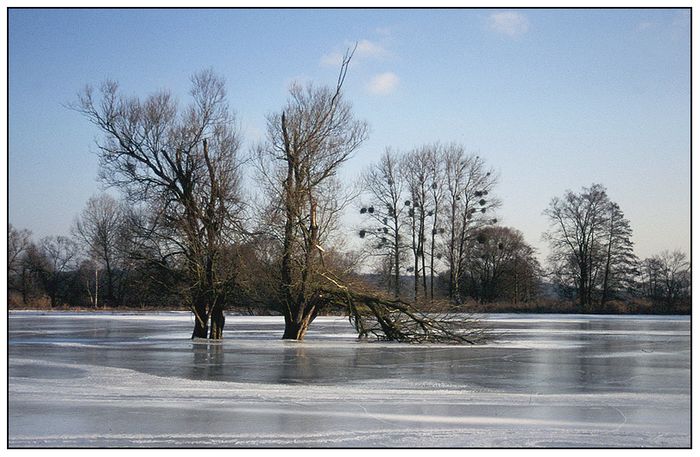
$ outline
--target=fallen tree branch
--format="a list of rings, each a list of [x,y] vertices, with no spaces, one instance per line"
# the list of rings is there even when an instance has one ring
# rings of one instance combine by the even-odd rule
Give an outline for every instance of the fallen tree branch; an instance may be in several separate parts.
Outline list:
[[[336,305],[347,309],[350,321],[354,326],[360,338],[365,338],[371,335],[379,339],[399,342],[422,343],[479,344],[490,337],[482,322],[472,316],[454,309],[448,302],[438,301],[420,304],[421,309],[416,305],[409,304],[399,299],[386,297],[377,292],[359,292],[332,273],[326,266],[324,258],[324,250],[317,245],[319,255],[324,271],[319,272],[320,276],[333,286],[330,288],[320,288],[318,295],[326,305]]]
[[[476,344],[486,341],[488,335],[482,323],[471,315],[443,310],[447,303],[434,303],[430,306],[423,304],[423,309],[397,299],[383,297],[379,294],[353,291],[350,287],[344,286],[343,288],[322,290],[325,303],[346,307],[351,322],[361,338],[372,336],[384,340],[413,343],[427,343]],[[439,312],[430,312],[440,307],[444,308]]]

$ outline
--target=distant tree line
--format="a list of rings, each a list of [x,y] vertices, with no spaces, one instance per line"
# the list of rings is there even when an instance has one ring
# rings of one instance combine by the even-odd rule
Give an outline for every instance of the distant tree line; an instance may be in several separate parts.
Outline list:
[[[690,313],[691,273],[688,256],[680,251],[664,251],[645,259],[638,259],[632,252],[630,225],[616,204],[606,200],[607,210],[590,216],[579,206],[582,199],[607,198],[603,186],[595,185],[579,193],[567,192],[566,199],[554,198],[546,212],[551,217],[552,229],[544,235],[552,247],[546,268],[540,267],[535,251],[516,229],[497,225],[485,213],[465,220],[474,225],[466,230],[460,221],[456,235],[451,232],[450,212],[445,212],[444,231],[437,228],[433,242],[434,223],[425,223],[427,250],[413,249],[413,218],[422,211],[406,204],[397,205],[399,219],[380,206],[362,205],[365,222],[357,233],[364,243],[365,252],[345,252],[331,248],[326,251],[324,261],[346,277],[351,276],[369,287],[375,285],[397,298],[447,300],[465,305],[467,310],[477,304],[498,304],[487,309],[518,309],[508,305],[521,305],[522,309],[558,309],[556,303],[567,302],[577,306],[559,308],[584,312]],[[73,225],[71,236],[49,236],[35,241],[28,230],[8,226],[8,291],[10,306],[72,306],[98,308],[187,308],[183,298],[188,292],[184,271],[177,272],[156,250],[148,251],[135,244],[135,235],[141,228],[132,210],[107,193],[90,198]],[[275,282],[274,257],[275,237],[269,233],[248,242],[228,245],[222,249],[223,269],[237,269],[238,287],[221,285],[221,307],[249,313],[284,313],[284,306],[269,286]],[[465,236],[461,250],[453,239]],[[587,233],[591,224],[600,229]],[[577,204],[566,212],[564,206]],[[456,245],[453,255],[448,251]]]
[[[433,144],[402,153],[387,148],[376,164],[371,164],[362,178],[362,193],[359,212],[365,219],[357,235],[365,241],[366,255],[375,261],[375,277],[396,297],[448,298],[458,304],[470,299],[479,303],[522,304],[554,300],[574,302],[578,306],[562,308],[584,312],[690,312],[690,265],[685,254],[679,251],[664,252],[644,260],[638,259],[634,253],[631,225],[617,203],[611,201],[604,186],[595,184],[578,192],[567,191],[564,196],[554,198],[544,213],[552,226],[544,235],[551,248],[545,268],[538,263],[535,249],[527,243],[517,229],[500,226],[493,214],[501,203],[494,193],[497,180],[492,169],[486,167],[482,158],[473,154],[467,154],[462,146]]]
[[[8,226],[8,290],[10,306],[181,308],[192,310],[194,321],[193,337],[220,339],[227,309],[259,313],[279,313],[285,317],[285,338],[302,339],[316,316],[330,311],[349,314],[359,333],[406,341],[474,340],[478,332],[466,322],[436,312],[448,310],[510,309],[525,304],[524,309],[541,309],[542,303],[570,303],[579,312],[639,312],[684,313],[690,312],[690,265],[685,253],[673,250],[640,261],[634,254],[631,225],[600,183],[553,199],[544,213],[552,225],[544,235],[551,248],[546,267],[539,264],[536,251],[516,228],[498,225],[497,175],[482,156],[468,153],[462,145],[433,143],[402,152],[388,148],[361,176],[359,197],[339,181],[337,173],[367,137],[368,125],[354,117],[351,106],[341,93],[352,52],[346,55],[335,87],[293,85],[286,106],[267,117],[267,136],[247,155],[240,153],[241,138],[227,101],[223,80],[208,69],[192,77],[191,103],[182,108],[166,90],[141,99],[120,95],[117,83],[107,80],[97,91],[86,87],[73,106],[104,135],[98,143],[101,181],[120,192],[120,199],[104,194],[92,197],[75,220],[70,236],[50,236],[35,241],[28,230]],[[360,251],[347,250],[339,233],[341,214],[348,208],[359,213],[361,222],[355,231]],[[257,181],[256,196],[244,191],[243,182],[248,176]]]

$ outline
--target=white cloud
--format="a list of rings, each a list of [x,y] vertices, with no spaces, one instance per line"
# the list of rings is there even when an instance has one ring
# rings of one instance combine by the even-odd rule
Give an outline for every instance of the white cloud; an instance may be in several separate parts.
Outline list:
[[[395,73],[391,72],[385,72],[374,76],[370,82],[368,88],[370,92],[376,94],[381,95],[385,95],[390,93],[395,90],[399,82],[399,78]]]
[[[522,14],[512,11],[505,11],[491,14],[488,19],[488,25],[489,29],[497,33],[503,34],[513,38],[518,37],[528,32],[530,25],[529,20]]]
[[[356,54],[358,57],[379,58],[386,56],[387,52],[385,48],[378,44],[365,39],[361,39],[357,44]]]
[[[344,48],[343,52],[336,51],[323,55],[321,59],[321,65],[326,66],[337,67],[341,65],[343,60],[345,50],[352,50],[357,42],[357,47],[353,59],[356,62],[363,60],[374,59],[382,59],[389,55],[389,52],[381,45],[375,42],[365,39],[363,39],[356,42],[345,42]]]

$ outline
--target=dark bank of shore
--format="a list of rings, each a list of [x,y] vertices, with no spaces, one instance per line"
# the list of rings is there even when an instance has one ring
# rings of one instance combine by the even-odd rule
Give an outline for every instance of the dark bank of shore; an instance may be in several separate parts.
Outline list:
[[[470,301],[454,310],[466,313],[520,313],[543,314],[586,314],[639,315],[691,315],[691,310],[690,304],[668,308],[661,306],[655,306],[648,301],[611,301],[602,306],[598,306],[591,309],[582,309],[576,302],[546,300],[536,302],[520,303],[481,303]],[[127,306],[85,307],[66,305],[51,307],[44,304],[32,304],[24,305],[10,304],[9,311],[62,312],[143,313],[179,311],[190,311],[187,306],[131,307]],[[275,310],[259,307],[229,307],[225,312],[230,315],[272,316],[281,314]],[[346,314],[341,311],[334,311],[319,314],[330,316],[341,316]]]

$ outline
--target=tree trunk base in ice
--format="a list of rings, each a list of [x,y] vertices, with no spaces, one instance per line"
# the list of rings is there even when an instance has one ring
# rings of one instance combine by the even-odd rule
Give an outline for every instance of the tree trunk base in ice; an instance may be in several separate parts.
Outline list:
[[[308,329],[309,324],[308,320],[305,319],[300,322],[294,322],[296,321],[285,319],[285,330],[282,338],[285,339],[295,340],[302,341]]]

